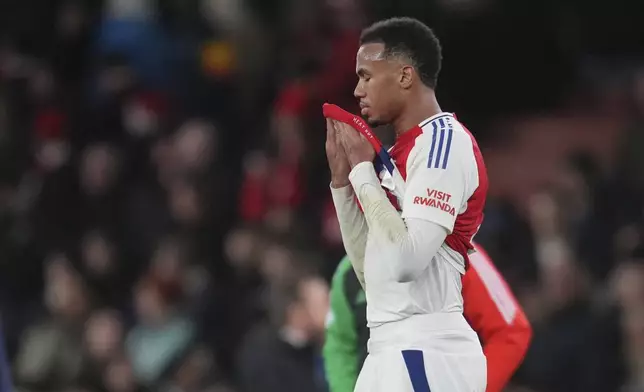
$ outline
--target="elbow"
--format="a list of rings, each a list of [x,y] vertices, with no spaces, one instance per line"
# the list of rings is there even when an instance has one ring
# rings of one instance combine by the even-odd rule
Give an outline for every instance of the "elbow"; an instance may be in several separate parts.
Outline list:
[[[528,320],[522,312],[515,318],[515,320],[511,327],[513,336],[517,346],[517,349],[521,351],[525,356],[526,351],[527,352],[533,337],[533,330]]]
[[[533,331],[531,325],[526,320],[518,329],[517,333],[521,336],[520,341],[521,349],[524,355],[527,353],[529,347],[532,340],[533,335]]]
[[[522,360],[522,358],[526,355],[531,343],[533,333],[530,324],[526,322],[520,322],[510,327],[507,333],[506,340],[509,346],[515,347],[513,349],[516,353],[518,359]]]

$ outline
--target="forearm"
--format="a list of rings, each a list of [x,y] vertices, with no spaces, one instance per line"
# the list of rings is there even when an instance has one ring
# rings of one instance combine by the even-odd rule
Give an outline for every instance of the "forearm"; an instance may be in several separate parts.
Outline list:
[[[429,264],[436,254],[446,238],[447,233],[444,228],[432,222],[420,219],[413,219],[403,220],[400,214],[390,202],[381,186],[372,164],[368,162],[362,162],[354,167],[349,177],[355,192],[362,206],[368,228],[382,241],[387,244],[386,248],[393,253],[386,258],[390,264],[394,277],[400,282],[406,282],[414,280]]]
[[[341,188],[335,188],[331,187],[331,192],[339,223],[343,242],[345,248],[358,279],[364,289],[364,262],[368,228],[364,215],[355,201],[353,188],[349,185]]]

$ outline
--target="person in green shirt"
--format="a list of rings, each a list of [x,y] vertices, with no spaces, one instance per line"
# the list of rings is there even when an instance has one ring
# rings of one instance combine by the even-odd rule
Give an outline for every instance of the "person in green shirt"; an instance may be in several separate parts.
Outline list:
[[[326,338],[323,353],[326,372],[330,391],[335,392],[353,392],[360,369],[367,355],[367,343],[369,335],[366,318],[366,297],[353,269],[349,259],[346,255],[339,264],[333,277],[330,296],[330,310],[327,320]]]

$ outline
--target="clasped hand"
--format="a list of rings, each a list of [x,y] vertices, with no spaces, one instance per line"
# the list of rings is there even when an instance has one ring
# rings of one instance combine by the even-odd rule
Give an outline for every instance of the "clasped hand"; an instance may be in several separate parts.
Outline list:
[[[350,126],[336,120],[330,120],[333,124],[334,129],[336,133],[336,144],[339,139],[340,145],[343,149],[348,161],[352,168],[362,162],[372,162],[375,156],[375,151],[365,137]]]
[[[332,186],[339,187],[349,185],[348,176],[351,169],[361,162],[372,162],[375,157],[375,151],[373,147],[366,138],[353,127],[354,122],[349,122],[349,116],[355,116],[345,111],[341,119],[334,119],[327,116],[326,121],[327,130],[326,151],[332,177]]]

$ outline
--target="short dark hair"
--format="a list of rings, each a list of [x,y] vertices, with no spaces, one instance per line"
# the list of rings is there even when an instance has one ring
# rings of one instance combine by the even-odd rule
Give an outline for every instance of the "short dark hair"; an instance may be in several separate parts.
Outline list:
[[[312,273],[306,268],[296,265],[291,273],[294,275],[287,277],[283,282],[273,282],[269,284],[264,298],[266,307],[268,311],[269,319],[273,326],[277,328],[282,327],[287,322],[288,316],[291,306],[299,303],[302,299],[302,289],[305,284],[317,276]]]
[[[295,304],[300,300],[300,291],[299,282],[291,280],[281,284],[277,283],[270,284],[267,288],[266,295],[264,298],[268,312],[268,316],[271,323],[275,328],[279,328],[283,327],[287,320],[290,307]]]
[[[401,56],[407,58],[420,76],[422,82],[430,88],[435,88],[441,67],[442,57],[440,42],[431,28],[416,19],[407,17],[396,17],[377,22],[363,30],[360,39],[360,45],[371,43],[382,43],[385,47],[385,56]]]

